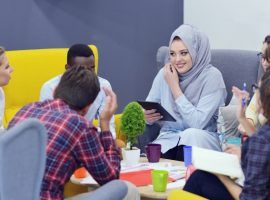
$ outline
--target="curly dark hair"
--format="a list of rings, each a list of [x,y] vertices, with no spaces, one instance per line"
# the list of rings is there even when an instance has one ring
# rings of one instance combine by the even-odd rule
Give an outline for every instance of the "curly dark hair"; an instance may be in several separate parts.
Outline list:
[[[87,68],[83,66],[78,66],[67,69],[65,72],[62,76],[60,81],[54,92],[54,98],[57,99],[57,98],[61,99],[67,103],[71,109],[78,111],[81,110],[92,103],[93,103],[98,94],[100,90],[100,86],[97,75],[96,74]]]
[[[90,47],[84,44],[75,44],[71,46],[68,51],[67,56],[67,64],[71,66],[75,65],[74,64],[74,59],[77,57],[87,57],[94,56],[93,52]]]

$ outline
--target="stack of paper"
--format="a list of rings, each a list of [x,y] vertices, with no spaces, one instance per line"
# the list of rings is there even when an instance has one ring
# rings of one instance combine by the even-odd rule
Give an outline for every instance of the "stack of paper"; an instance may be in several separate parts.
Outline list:
[[[182,166],[172,166],[171,162],[166,162],[150,163],[146,162],[144,163],[139,163],[136,165],[128,166],[124,164],[126,163],[121,163],[121,172],[120,179],[124,180],[128,180],[138,186],[148,185],[151,184],[151,170],[153,169],[166,170],[169,172],[169,180],[170,182],[185,178],[186,167]],[[97,184],[97,183],[90,175],[80,180],[81,185],[82,184]]]

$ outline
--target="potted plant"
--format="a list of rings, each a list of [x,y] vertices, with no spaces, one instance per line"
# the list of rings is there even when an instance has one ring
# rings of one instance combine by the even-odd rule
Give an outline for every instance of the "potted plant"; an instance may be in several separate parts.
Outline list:
[[[134,147],[134,144],[138,143],[137,142],[137,137],[143,133],[145,128],[146,124],[144,113],[140,105],[136,102],[131,102],[125,107],[121,118],[120,129],[125,136],[126,134],[127,140],[127,146],[126,148],[122,148],[122,152],[123,158],[125,163],[129,165],[135,164],[139,162],[140,153],[140,149]]]

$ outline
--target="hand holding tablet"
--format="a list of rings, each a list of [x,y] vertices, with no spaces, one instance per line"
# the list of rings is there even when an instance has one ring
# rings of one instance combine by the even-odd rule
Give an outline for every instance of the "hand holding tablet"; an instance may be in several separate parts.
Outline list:
[[[147,123],[151,124],[156,122],[157,121],[161,120],[163,116],[159,113],[155,111],[157,110],[156,109],[146,110],[144,108],[144,112],[145,118],[147,122]]]
[[[171,121],[175,122],[176,121],[174,117],[159,104],[160,103],[155,102],[141,101],[136,101],[146,110],[146,114],[157,114],[153,116],[155,117],[156,115],[156,120],[153,120],[153,122],[158,120],[165,121]],[[163,117],[161,118],[160,119],[160,114]]]

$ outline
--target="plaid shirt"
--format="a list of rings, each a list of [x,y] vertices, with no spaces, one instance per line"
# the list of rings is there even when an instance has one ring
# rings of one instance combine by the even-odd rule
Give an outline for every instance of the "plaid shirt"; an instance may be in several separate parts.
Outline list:
[[[27,105],[20,110],[9,124],[9,128],[13,126],[27,118],[37,118],[44,124],[48,132],[47,155],[45,174],[44,174],[41,191],[41,200],[58,200],[63,199],[63,191],[65,183],[69,180],[75,169],[81,166],[86,167],[89,172],[99,184],[104,184],[111,180],[119,178],[120,166],[120,158],[119,149],[117,148],[110,132],[106,132],[98,133],[96,128],[91,125],[86,119],[73,110],[70,109],[69,106],[62,101],[58,99],[56,100],[47,100],[42,102],[38,102]]]
[[[244,186],[241,194],[240,195],[240,199],[244,200],[251,199],[262,200],[270,199],[270,125],[264,125],[258,132],[251,137],[246,140],[242,147],[241,163],[245,178]]]

